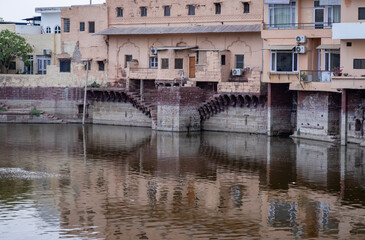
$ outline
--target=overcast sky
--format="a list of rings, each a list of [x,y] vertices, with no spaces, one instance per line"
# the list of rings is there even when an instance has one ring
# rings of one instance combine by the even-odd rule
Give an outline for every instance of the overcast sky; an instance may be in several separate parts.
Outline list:
[[[89,4],[91,0],[0,0],[0,16],[6,21],[21,21],[21,19],[27,18],[35,16],[39,16],[40,14],[35,13],[35,7],[58,7],[74,5],[78,5]],[[92,0],[92,4],[97,4],[104,3],[106,0]]]

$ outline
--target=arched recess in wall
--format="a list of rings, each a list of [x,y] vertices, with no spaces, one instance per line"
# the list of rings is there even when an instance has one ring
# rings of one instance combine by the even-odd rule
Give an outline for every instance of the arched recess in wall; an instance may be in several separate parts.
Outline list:
[[[235,55],[244,55],[244,66],[247,66],[247,63],[252,56],[252,47],[246,43],[247,42],[243,40],[242,41],[240,37],[239,38],[231,43],[227,46],[227,50],[231,51],[232,54],[231,59],[232,66],[234,66],[236,63]]]
[[[134,59],[140,60],[140,49],[137,45],[130,41],[130,39],[126,39],[128,40],[118,42],[118,44],[117,58],[116,60],[117,64],[116,68],[124,68],[126,64],[125,61],[126,57],[124,56],[129,55],[131,55],[133,60]]]
[[[204,49],[216,49],[216,47],[214,43],[206,37],[206,38],[201,41],[198,41],[198,44],[199,48]]]

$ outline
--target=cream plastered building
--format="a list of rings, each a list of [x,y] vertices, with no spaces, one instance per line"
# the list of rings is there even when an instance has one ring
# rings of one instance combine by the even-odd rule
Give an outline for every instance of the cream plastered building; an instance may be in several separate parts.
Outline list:
[[[111,0],[107,2],[108,28],[96,30],[98,37],[104,37],[108,43],[108,81],[117,82],[128,88],[137,87],[144,83],[149,84],[174,85],[199,86],[210,89],[226,91],[231,91],[229,82],[237,82],[237,91],[261,93],[262,89],[260,81],[261,61],[261,24],[263,17],[262,13],[263,1],[205,1],[201,0],[191,1],[117,1]]]

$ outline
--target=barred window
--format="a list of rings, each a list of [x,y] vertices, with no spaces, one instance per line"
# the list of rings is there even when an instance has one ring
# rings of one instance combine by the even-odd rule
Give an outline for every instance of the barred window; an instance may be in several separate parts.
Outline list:
[[[141,15],[141,17],[146,17],[147,15],[147,8],[145,7],[140,7]]]
[[[161,59],[161,69],[169,69],[169,59],[165,58]]]
[[[175,59],[175,69],[183,69],[183,59],[182,58],[179,58]]]
[[[117,17],[123,17],[123,9],[120,7],[118,7],[117,10]]]
[[[195,6],[193,5],[188,5],[188,15],[195,15]]]
[[[85,31],[85,22],[80,22],[80,31]]]
[[[68,18],[64,18],[64,32],[70,32],[70,19]]]
[[[354,59],[353,64],[353,68],[356,69],[365,69],[365,59]]]
[[[164,16],[170,16],[170,12],[171,10],[170,6],[164,6]]]
[[[89,26],[89,33],[95,33],[95,22],[88,22]]]

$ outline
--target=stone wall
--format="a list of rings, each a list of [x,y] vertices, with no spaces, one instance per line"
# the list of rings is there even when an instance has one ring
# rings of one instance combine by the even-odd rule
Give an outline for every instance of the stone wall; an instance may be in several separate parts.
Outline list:
[[[289,134],[293,133],[293,129],[295,125],[295,120],[293,120],[293,114],[295,118],[295,106],[293,106],[293,92],[289,91],[289,84],[269,84],[269,92],[268,99],[269,104],[268,111],[269,111],[268,116],[268,135],[274,135]]]
[[[158,92],[157,121],[155,126],[156,130],[171,131],[198,131],[201,129],[200,122],[200,118],[198,110],[198,106],[204,99],[203,91],[196,87],[159,87]]]
[[[107,102],[94,102],[92,107],[93,117],[93,123],[100,124],[120,125],[125,126],[130,126],[151,127],[152,119],[148,117],[129,103],[125,103],[119,102],[121,103]]]
[[[255,133],[266,134],[267,128],[267,107],[259,104],[257,107],[230,107],[206,120],[202,124],[202,129],[209,131],[225,131],[232,132]]]
[[[365,91],[361,90],[347,90],[347,102],[347,128],[348,142],[360,143],[365,141],[365,135],[364,137],[365,128],[364,120],[365,98]],[[362,117],[361,115],[362,112]]]
[[[298,95],[297,120],[297,126],[296,137],[310,138],[315,139],[326,141],[334,141],[331,137],[339,134],[340,122],[340,94],[335,93],[323,92],[300,92],[299,90]]]
[[[40,88],[42,87],[32,88],[8,87],[0,87],[0,102],[4,103],[10,107],[10,109],[31,109],[35,108],[46,112],[54,115],[62,119],[66,119],[70,121],[81,121],[81,116],[78,109],[78,104],[82,103],[83,97],[83,88],[69,88],[65,87],[61,88],[56,87]]]

